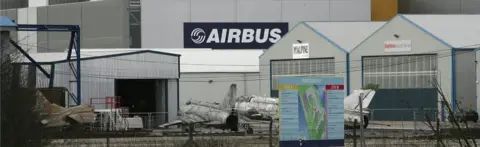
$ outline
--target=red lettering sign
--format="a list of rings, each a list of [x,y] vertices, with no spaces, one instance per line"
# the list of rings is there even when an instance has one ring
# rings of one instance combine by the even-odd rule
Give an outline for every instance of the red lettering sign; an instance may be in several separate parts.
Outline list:
[[[387,48],[395,48],[397,46],[394,44],[384,44],[384,47]]]
[[[343,90],[344,89],[344,85],[326,85],[326,89],[329,90]]]

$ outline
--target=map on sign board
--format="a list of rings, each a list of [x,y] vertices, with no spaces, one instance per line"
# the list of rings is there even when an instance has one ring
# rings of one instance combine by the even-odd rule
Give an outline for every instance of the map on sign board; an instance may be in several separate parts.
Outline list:
[[[343,145],[344,133],[344,77],[280,77],[279,82],[280,112],[280,141],[307,140],[321,140],[326,141],[333,140],[337,142],[341,140]]]

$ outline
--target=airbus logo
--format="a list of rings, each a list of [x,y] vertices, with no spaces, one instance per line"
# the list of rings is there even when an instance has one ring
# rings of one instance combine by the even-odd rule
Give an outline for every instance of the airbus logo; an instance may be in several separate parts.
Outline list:
[[[284,36],[288,31],[288,22],[270,22],[272,23],[264,22],[184,22],[183,36],[184,48],[200,48],[223,49],[268,49],[272,45],[278,42],[282,36]]]
[[[205,31],[203,29],[199,28],[194,28],[196,29],[192,30],[191,34],[191,38],[194,43],[196,44],[200,44],[204,42],[206,37]]]
[[[282,30],[277,28],[269,29],[220,29],[222,30],[216,29],[212,29],[208,34],[208,38],[206,33],[203,29],[199,28],[194,28],[190,34],[191,39],[195,44],[210,43],[250,43],[254,42],[259,43],[266,43],[267,41],[271,43],[276,43],[281,37]]]

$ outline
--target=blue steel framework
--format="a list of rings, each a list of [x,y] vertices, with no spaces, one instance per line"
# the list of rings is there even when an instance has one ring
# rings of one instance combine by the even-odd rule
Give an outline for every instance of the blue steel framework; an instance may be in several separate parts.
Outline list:
[[[67,61],[71,61],[71,56],[73,48],[75,48],[76,62],[76,70],[72,68],[72,70],[76,79],[76,83],[77,91],[76,95],[77,99],[76,98],[76,103],[78,106],[81,102],[81,78],[80,53],[80,29],[79,25],[43,25],[35,24],[37,25],[25,24],[17,24],[17,31],[34,31],[57,32],[71,32],[71,35],[68,50],[66,59]],[[53,73],[48,74],[45,71],[40,65],[40,64],[33,60],[28,54],[24,54],[27,58],[45,74],[50,80],[49,86],[53,88]],[[21,51],[22,50],[18,45],[14,42],[11,44],[18,46],[18,47],[17,48]],[[51,67],[51,68],[53,72],[54,66]]]

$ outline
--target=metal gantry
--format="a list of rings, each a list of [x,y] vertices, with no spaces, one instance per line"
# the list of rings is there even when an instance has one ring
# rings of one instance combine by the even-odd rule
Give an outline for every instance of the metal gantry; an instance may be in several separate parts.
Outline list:
[[[76,79],[76,98],[77,96],[76,103],[78,106],[81,102],[81,75],[80,77],[81,70],[81,66],[80,57],[81,59],[80,50],[80,25],[52,25],[30,24],[17,24],[17,31],[32,31],[55,32],[70,32],[71,34],[66,60],[70,63],[72,54],[72,51],[75,47],[76,63],[76,69],[71,67],[72,72],[73,72]],[[12,40],[9,42],[14,46],[34,64],[38,68],[50,79],[49,84],[51,86],[53,86],[53,78],[54,73],[48,74],[44,68],[43,68],[32,58],[15,42]]]

